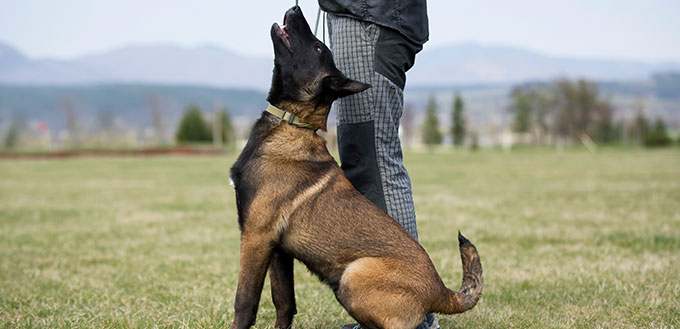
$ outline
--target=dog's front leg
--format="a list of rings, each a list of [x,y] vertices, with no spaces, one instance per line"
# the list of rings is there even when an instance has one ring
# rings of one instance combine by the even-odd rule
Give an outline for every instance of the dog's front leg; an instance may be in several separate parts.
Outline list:
[[[231,328],[234,329],[246,329],[250,327],[255,323],[256,315],[265,277],[272,253],[272,246],[271,239],[265,236],[258,234],[241,234],[240,269],[238,283],[235,301],[235,316]]]
[[[275,325],[275,329],[287,329],[291,327],[294,315],[297,314],[294,290],[293,257],[285,253],[281,250],[277,248],[273,253],[269,269],[272,297],[277,313]]]

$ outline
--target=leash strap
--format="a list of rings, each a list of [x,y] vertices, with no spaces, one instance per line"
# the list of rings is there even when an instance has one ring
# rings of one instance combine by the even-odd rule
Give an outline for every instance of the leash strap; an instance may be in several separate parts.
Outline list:
[[[318,127],[304,122],[298,117],[293,113],[288,111],[282,110],[270,104],[265,111],[279,118],[280,120],[285,121],[289,124],[297,127],[309,129],[314,131],[318,130]]]

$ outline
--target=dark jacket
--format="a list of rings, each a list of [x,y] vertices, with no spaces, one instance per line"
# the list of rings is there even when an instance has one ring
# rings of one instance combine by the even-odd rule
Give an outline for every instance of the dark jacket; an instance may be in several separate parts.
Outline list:
[[[411,41],[420,45],[422,45],[427,41],[429,36],[426,0],[319,0],[320,7],[325,11],[342,16],[347,16],[359,19],[397,30]]]

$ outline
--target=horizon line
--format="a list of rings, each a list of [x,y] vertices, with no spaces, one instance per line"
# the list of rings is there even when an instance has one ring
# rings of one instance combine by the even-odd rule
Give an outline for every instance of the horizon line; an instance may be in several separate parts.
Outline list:
[[[240,52],[225,46],[212,42],[205,42],[192,45],[183,45],[178,43],[161,41],[145,43],[133,42],[111,47],[107,49],[90,51],[75,55],[59,56],[34,56],[29,54],[24,50],[5,40],[0,40],[0,44],[10,48],[22,56],[31,60],[73,61],[84,57],[97,56],[129,48],[160,47],[170,47],[185,50],[197,50],[203,48],[213,48],[242,58],[269,59],[267,55],[262,54],[248,53]],[[424,49],[418,54],[428,53],[451,47],[462,46],[474,46],[482,48],[494,48],[512,50],[517,50],[545,57],[556,59],[587,60],[628,62],[636,63],[655,64],[676,64],[680,65],[680,59],[668,58],[655,60],[635,58],[609,57],[593,55],[563,55],[555,54],[517,45],[497,43],[488,43],[470,40],[450,43],[426,43]]]

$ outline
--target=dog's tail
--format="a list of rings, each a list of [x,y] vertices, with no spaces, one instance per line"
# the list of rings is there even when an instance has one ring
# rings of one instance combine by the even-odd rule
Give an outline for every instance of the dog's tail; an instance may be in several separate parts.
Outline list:
[[[477,303],[481,296],[483,288],[483,276],[482,267],[479,255],[475,246],[459,232],[458,236],[463,270],[463,278],[461,287],[459,291],[453,291],[447,288],[445,290],[445,294],[438,305],[435,305],[435,312],[447,314],[460,313],[464,312],[474,307]]]

